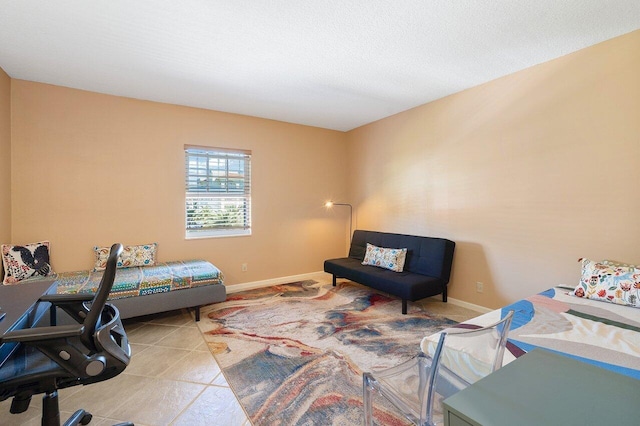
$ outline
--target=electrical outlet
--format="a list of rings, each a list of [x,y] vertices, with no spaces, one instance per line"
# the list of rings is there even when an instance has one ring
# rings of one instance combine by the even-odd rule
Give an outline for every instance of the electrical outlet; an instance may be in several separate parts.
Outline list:
[[[247,272],[248,270],[248,265],[247,263],[243,263],[241,266],[241,271],[243,272]]]
[[[476,282],[476,291],[479,293],[483,293],[483,283],[481,282]]]

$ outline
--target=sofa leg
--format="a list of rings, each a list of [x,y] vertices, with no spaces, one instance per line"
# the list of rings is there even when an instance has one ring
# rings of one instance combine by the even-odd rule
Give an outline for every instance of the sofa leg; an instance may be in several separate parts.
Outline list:
[[[336,282],[336,275],[333,275],[332,281],[332,285],[335,287],[337,283]]]
[[[447,303],[447,288],[445,285],[443,289],[442,298],[443,302]]]
[[[195,309],[195,320],[196,322],[200,321],[200,306],[196,306]]]
[[[407,299],[402,299],[402,314],[405,315],[407,314]]]

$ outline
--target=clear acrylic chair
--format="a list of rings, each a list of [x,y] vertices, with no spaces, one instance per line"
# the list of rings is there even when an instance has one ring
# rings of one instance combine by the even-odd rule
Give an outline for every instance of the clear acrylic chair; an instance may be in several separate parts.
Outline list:
[[[510,311],[503,319],[489,326],[474,329],[462,328],[452,328],[442,331],[439,336],[426,337],[422,340],[420,353],[411,359],[395,367],[381,371],[363,374],[363,397],[365,426],[372,426],[374,414],[373,397],[376,393],[381,395],[398,409],[414,424],[422,426],[432,426],[442,424],[442,416],[441,401],[501,367],[508,334],[514,312]]]

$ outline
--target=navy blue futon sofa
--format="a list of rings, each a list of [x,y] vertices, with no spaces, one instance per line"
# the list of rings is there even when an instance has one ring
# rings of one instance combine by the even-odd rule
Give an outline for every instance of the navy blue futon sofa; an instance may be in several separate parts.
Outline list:
[[[356,230],[353,235],[348,257],[326,260],[324,264],[324,271],[333,275],[333,285],[336,286],[336,278],[345,278],[401,298],[402,302],[402,314],[407,314],[407,301],[414,301],[442,293],[443,302],[447,302],[447,285],[450,279],[455,243],[447,239],[406,235],[362,230]],[[367,243],[380,247],[391,248],[408,248],[403,272],[396,272],[375,266],[361,265],[365,255]]]

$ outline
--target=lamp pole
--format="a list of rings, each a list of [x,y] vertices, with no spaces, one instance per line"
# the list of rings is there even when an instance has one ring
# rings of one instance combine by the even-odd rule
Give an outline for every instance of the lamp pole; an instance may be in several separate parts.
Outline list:
[[[350,218],[350,224],[349,241],[351,241],[352,235],[353,212],[353,208],[351,204],[345,203],[338,203],[331,201],[327,201],[325,204],[326,207],[329,208],[335,205],[336,206],[348,206],[350,211],[349,220]]]

